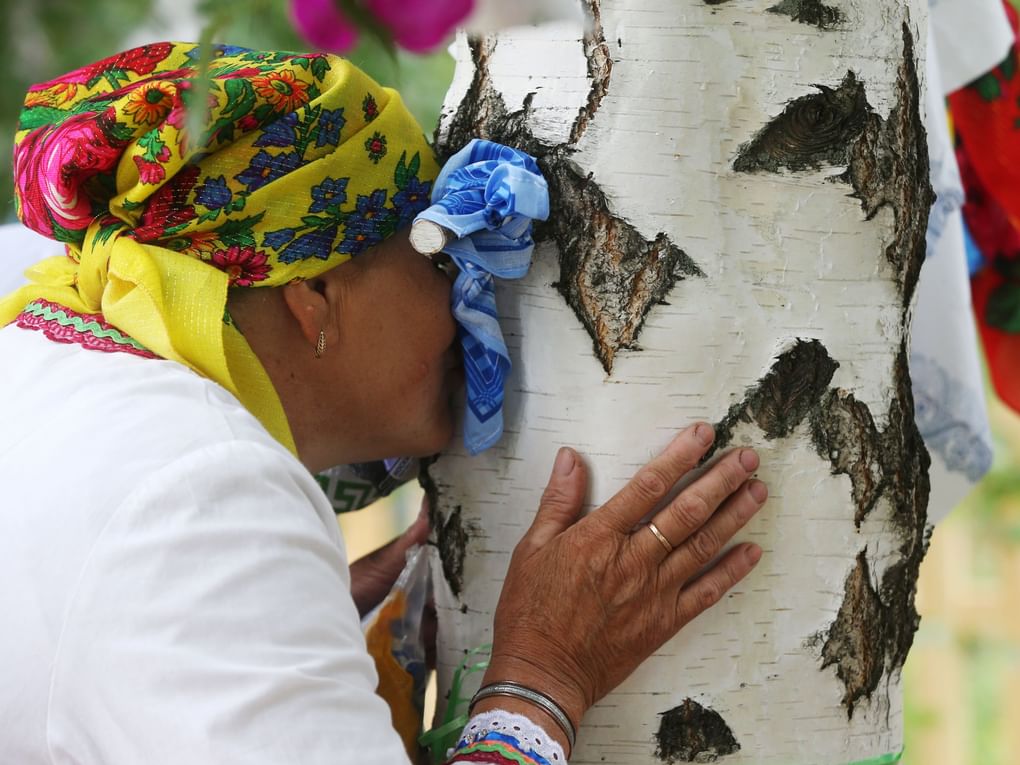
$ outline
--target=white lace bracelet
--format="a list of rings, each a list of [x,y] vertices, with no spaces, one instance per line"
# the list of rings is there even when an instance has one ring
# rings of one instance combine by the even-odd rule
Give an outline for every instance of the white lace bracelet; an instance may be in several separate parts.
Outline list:
[[[500,709],[493,709],[476,715],[469,720],[462,733],[458,746],[462,748],[469,748],[477,742],[486,740],[492,734],[503,734],[511,740],[507,745],[527,755],[531,753],[554,765],[566,765],[567,761],[566,755],[560,743],[530,717]],[[448,759],[456,756],[456,747],[447,753]]]
[[[507,696],[521,699],[537,706],[549,714],[561,729],[566,737],[569,751],[573,751],[576,738],[576,731],[569,718],[559,705],[546,695],[527,687],[514,682],[504,681],[483,686],[473,697],[469,706],[469,711],[482,699],[494,696]]]

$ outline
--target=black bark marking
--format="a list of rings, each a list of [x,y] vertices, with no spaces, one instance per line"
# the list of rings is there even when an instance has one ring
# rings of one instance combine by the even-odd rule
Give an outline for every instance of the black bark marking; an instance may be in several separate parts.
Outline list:
[[[601,17],[601,0],[587,0],[592,24],[591,32],[584,38],[584,49],[587,60],[588,72],[591,84],[586,106],[581,108],[572,129],[568,143],[573,146],[580,140],[591,120],[595,115],[608,91],[612,73],[613,62],[608,44],[605,38]]]
[[[885,429],[880,432],[868,407],[848,393],[829,387],[837,365],[818,340],[801,340],[778,358],[771,369],[718,424],[714,450],[724,448],[732,439],[734,427],[741,422],[758,424],[768,439],[787,437],[805,418],[810,425],[812,441],[819,456],[830,462],[832,473],[847,475],[851,483],[857,529],[882,498],[891,510],[891,523],[898,539],[897,560],[885,570],[877,587],[872,581],[866,551],[861,553],[846,583],[843,603],[832,626],[809,640],[808,645],[821,648],[822,669],[834,665],[845,690],[842,701],[850,719],[859,701],[872,698],[884,675],[900,671],[907,657],[919,620],[914,604],[919,567],[928,546],[926,510],[930,488],[928,473],[930,459],[914,421],[906,341],[902,343],[894,367],[894,392]]]
[[[830,461],[833,474],[846,474],[851,480],[853,502],[856,506],[855,523],[858,529],[889,483],[881,470],[882,440],[868,407],[846,392],[829,390],[811,413],[812,440],[820,457]]]
[[[741,146],[733,166],[736,172],[778,172],[784,168],[795,172],[810,169],[817,170],[825,166],[843,166],[848,164],[851,144],[859,139],[869,121],[877,119],[868,103],[864,86],[853,72],[848,72],[839,86],[835,89],[822,85],[814,86],[820,91],[793,100],[749,142]]]
[[[902,28],[904,51],[896,85],[898,101],[884,122],[876,116],[868,120],[865,131],[850,147],[850,162],[846,173],[839,179],[850,183],[869,221],[882,208],[888,205],[894,213],[894,238],[886,250],[886,258],[900,276],[900,284],[904,297],[903,317],[905,321],[926,251],[926,234],[929,212],[936,198],[930,183],[926,132],[920,114],[920,92],[912,34],[906,22]]]
[[[882,435],[883,454],[882,458],[887,483],[884,492],[892,510],[891,520],[900,537],[899,559],[883,573],[879,593],[888,615],[885,621],[884,641],[887,671],[900,671],[907,658],[920,620],[914,603],[920,566],[928,548],[930,531],[927,521],[927,509],[930,493],[930,457],[916,424],[909,371],[909,348],[904,339],[895,365],[894,374],[896,394],[889,411],[889,423]]]
[[[888,480],[885,491],[893,511],[892,521],[900,536],[899,559],[887,568],[876,590],[865,550],[860,553],[855,567],[847,577],[843,602],[835,620],[825,633],[821,655],[823,669],[833,665],[845,688],[843,703],[851,720],[856,704],[863,699],[870,699],[877,690],[883,676],[900,671],[905,663],[920,621],[914,602],[919,569],[929,543],[926,511],[930,487],[928,473],[930,459],[914,423],[905,349],[897,364],[897,384],[900,394],[894,402],[890,424],[882,437]]]
[[[741,749],[730,729],[718,712],[702,706],[688,697],[681,705],[660,714],[661,720],[656,736],[657,746],[655,754],[662,762],[672,765],[683,762],[694,763],[716,762],[720,757],[735,753]]]
[[[744,399],[731,407],[728,413],[716,427],[716,448],[720,448],[731,440],[734,426],[739,422],[758,424],[769,440],[787,437],[819,403],[839,365],[830,357],[822,343],[817,340],[798,339],[793,347],[779,356],[770,371],[746,394]]]
[[[755,423],[768,440],[787,438],[805,419],[810,423],[812,440],[818,455],[830,462],[833,474],[844,474],[850,478],[853,498],[856,506],[855,524],[859,527],[889,482],[882,472],[883,442],[868,408],[848,393],[830,389],[829,385],[839,364],[831,358],[823,344],[817,340],[798,339],[792,348],[779,356],[768,373],[746,393],[744,399],[731,406],[727,414],[716,426],[716,442],[706,459],[731,441],[734,428],[738,423]]]
[[[442,498],[439,487],[428,470],[434,460],[423,460],[419,473],[419,483],[423,487],[429,507],[429,518],[435,540],[429,542],[437,546],[444,575],[454,596],[459,597],[463,589],[463,578],[466,549],[471,537],[469,530],[462,518],[462,507],[458,505],[444,517],[441,507]]]
[[[766,10],[769,12],[788,16],[795,21],[825,29],[831,29],[844,21],[844,15],[837,7],[823,4],[820,0],[784,0]]]
[[[830,628],[821,651],[823,669],[835,665],[837,677],[844,683],[845,691],[842,702],[848,711],[848,718],[852,719],[855,706],[862,698],[869,697],[878,686],[885,670],[885,608],[872,584],[866,551],[862,551],[857,558],[857,562],[846,581],[843,601],[836,618]]]
[[[462,508],[458,505],[444,520],[439,519],[435,528],[436,537],[444,574],[454,595],[459,597],[463,589],[463,581],[464,563],[469,536],[462,519]]]
[[[560,252],[560,278],[556,286],[593,338],[595,351],[607,374],[611,374],[616,355],[622,349],[637,349],[636,341],[648,313],[654,305],[662,303],[678,281],[690,276],[704,276],[692,260],[663,233],[649,241],[632,226],[614,215],[604,194],[594,181],[581,175],[573,164],[568,162],[546,163],[543,168],[559,212],[543,228],[542,234],[554,237]]]
[[[536,157],[548,182],[553,213],[549,222],[536,228],[536,240],[554,239],[560,254],[560,275],[556,286],[592,338],[594,351],[609,375],[619,350],[634,349],[646,316],[653,306],[662,302],[678,281],[689,276],[704,276],[695,263],[662,232],[650,240],[613,212],[610,202],[595,181],[572,162],[573,143],[550,147],[536,139],[528,126],[532,97],[528,96],[519,111],[509,112],[501,95],[494,89],[488,71],[488,59],[495,48],[494,38],[480,38],[470,42],[476,72],[469,91],[443,136],[436,136],[440,152],[448,157],[473,137],[482,137],[520,148]],[[599,24],[596,37],[585,43],[593,84],[587,105],[574,124],[572,136],[580,137],[607,91],[611,67]],[[594,14],[600,4],[591,2]]]
[[[894,236],[885,251],[886,260],[895,268],[903,297],[903,317],[905,321],[925,253],[928,214],[935,198],[930,182],[926,134],[920,115],[920,94],[913,39],[907,22],[902,27],[904,50],[897,81],[898,100],[885,121],[868,104],[864,84],[850,71],[837,89],[817,85],[820,92],[795,99],[748,143],[739,148],[733,170],[746,173],[815,170],[825,166],[847,166],[846,172],[832,179],[850,184],[853,197],[858,198],[868,221],[887,205],[894,213]]]

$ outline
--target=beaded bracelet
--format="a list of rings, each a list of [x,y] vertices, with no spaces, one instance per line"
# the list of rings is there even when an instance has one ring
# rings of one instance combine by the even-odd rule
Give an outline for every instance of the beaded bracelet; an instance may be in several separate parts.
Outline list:
[[[514,682],[504,681],[483,686],[473,697],[469,706],[469,712],[479,700],[493,696],[508,696],[522,699],[539,707],[549,714],[562,730],[567,740],[569,751],[573,750],[576,737],[576,731],[570,719],[558,704],[544,694]]]

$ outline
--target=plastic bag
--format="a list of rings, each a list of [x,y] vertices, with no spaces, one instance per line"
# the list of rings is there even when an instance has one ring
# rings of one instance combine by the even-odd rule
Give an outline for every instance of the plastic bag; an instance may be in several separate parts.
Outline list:
[[[419,759],[418,739],[423,725],[425,692],[428,674],[422,625],[425,608],[431,596],[431,580],[428,555],[424,546],[418,545],[408,550],[406,563],[393,588],[380,605],[364,618],[363,627],[368,650],[375,663],[379,680],[377,692],[389,705],[393,724],[403,741],[409,757],[413,763]]]

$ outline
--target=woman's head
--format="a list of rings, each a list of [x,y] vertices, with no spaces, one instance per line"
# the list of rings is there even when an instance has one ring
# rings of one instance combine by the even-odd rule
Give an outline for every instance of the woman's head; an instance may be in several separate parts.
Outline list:
[[[286,410],[299,453],[313,471],[341,463],[368,461],[397,455],[424,456],[438,452],[452,438],[454,419],[451,401],[463,377],[454,322],[450,309],[451,282],[446,274],[413,249],[402,231],[359,256],[310,279],[272,289],[231,291],[229,306],[233,318],[267,370]],[[316,354],[322,332],[323,352]]]
[[[36,269],[34,283],[0,302],[0,324],[9,322],[31,299],[46,299],[80,312],[97,314],[157,355],[184,363],[229,388],[283,442],[291,445],[288,424],[262,370],[225,312],[228,288],[301,293],[302,281],[310,287],[357,281],[375,289],[380,275],[392,273],[369,266],[393,260],[385,244],[427,206],[437,167],[419,128],[394,91],[382,88],[346,61],[332,56],[256,52],[218,45],[206,80],[197,76],[199,47],[162,42],[123,53],[31,89],[19,125],[15,157],[18,212],[27,226],[68,244],[68,258]],[[364,301],[345,286],[346,309],[334,309],[338,341],[356,349],[361,339],[339,323],[345,311],[363,310]],[[381,313],[374,325],[376,343],[414,336],[419,326],[398,332]],[[403,298],[403,306],[378,305],[376,310],[411,317],[415,299]],[[371,252],[364,265],[343,272],[337,265]],[[378,366],[390,351],[377,346]]]

